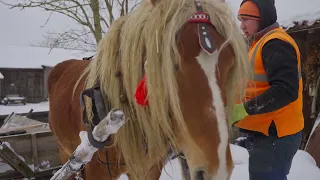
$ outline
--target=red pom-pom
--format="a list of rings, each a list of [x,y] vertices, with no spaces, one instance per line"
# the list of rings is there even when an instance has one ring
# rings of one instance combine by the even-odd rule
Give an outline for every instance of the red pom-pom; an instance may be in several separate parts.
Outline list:
[[[141,81],[140,81],[136,90],[135,95],[136,102],[140,105],[145,106],[149,105],[147,98],[147,90],[146,81],[146,77],[145,75]]]

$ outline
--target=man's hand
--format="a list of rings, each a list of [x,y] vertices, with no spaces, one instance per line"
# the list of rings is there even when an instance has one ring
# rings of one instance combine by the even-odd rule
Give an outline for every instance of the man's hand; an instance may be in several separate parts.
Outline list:
[[[241,120],[247,116],[248,116],[248,114],[245,109],[244,106],[244,104],[236,104],[233,110],[230,125],[231,123],[231,127],[232,126],[237,122]]]

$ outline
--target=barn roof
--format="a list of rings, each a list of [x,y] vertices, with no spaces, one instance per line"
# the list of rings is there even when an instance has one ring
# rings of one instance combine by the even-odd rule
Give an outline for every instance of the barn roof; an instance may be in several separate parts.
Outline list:
[[[50,48],[40,47],[27,46],[11,45],[0,45],[0,58],[1,56],[0,64],[0,68],[13,68],[36,69],[42,69],[44,66],[51,67],[65,60],[70,59],[81,59],[84,57],[95,55],[93,52],[85,52],[78,50],[70,50],[55,48],[50,51]]]
[[[303,29],[307,29],[312,26],[313,27],[318,27],[320,24],[320,11],[316,11],[318,12],[312,12],[295,16],[283,22],[282,23],[281,25],[284,29],[294,31],[294,30]]]
[[[320,0],[276,0],[275,2],[276,4],[278,19],[279,24],[286,30],[306,28],[307,27],[314,26],[320,24],[319,19],[320,21]],[[226,0],[229,4],[235,16],[237,14],[240,4],[243,0]]]

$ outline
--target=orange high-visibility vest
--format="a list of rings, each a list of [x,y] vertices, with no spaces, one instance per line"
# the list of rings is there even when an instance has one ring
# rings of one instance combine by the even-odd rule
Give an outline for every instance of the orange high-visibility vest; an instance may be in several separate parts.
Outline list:
[[[268,136],[269,135],[268,130],[273,120],[275,123],[279,137],[294,134],[300,131],[304,128],[304,119],[302,109],[302,100],[303,82],[301,76],[301,65],[300,52],[298,47],[293,38],[288,35],[282,28],[277,28],[267,33],[258,41],[253,45],[249,51],[249,60],[254,70],[254,75],[252,79],[248,83],[246,91],[246,100],[249,100],[261,94],[267,90],[270,86],[268,82],[268,78],[265,71],[263,64],[262,53],[262,49],[265,44],[270,40],[276,38],[285,41],[289,43],[295,48],[297,57],[299,74],[299,85],[298,96],[297,100],[278,110],[272,112],[256,115],[248,116],[234,125],[240,128],[263,133]]]

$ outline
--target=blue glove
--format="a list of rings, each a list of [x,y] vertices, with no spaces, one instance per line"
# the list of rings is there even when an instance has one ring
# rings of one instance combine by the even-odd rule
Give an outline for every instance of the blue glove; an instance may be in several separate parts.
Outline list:
[[[244,104],[236,104],[234,107],[232,114],[231,121],[230,123],[232,126],[237,122],[243,119],[247,116],[249,116],[249,115],[245,109],[244,106]]]

